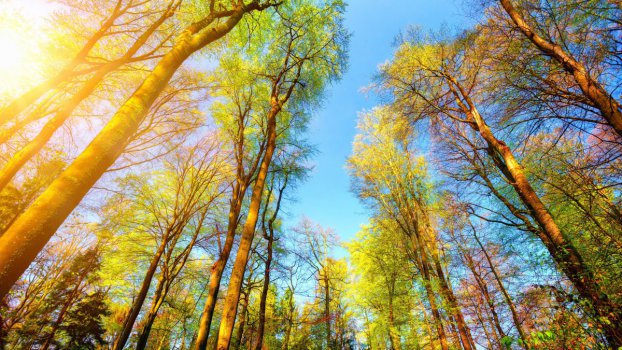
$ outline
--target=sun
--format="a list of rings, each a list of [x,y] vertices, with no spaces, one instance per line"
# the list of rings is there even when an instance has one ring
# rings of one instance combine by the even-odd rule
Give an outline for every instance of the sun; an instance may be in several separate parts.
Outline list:
[[[46,37],[43,27],[44,20],[49,16],[48,8],[39,4],[40,0],[0,0],[0,48],[1,52],[0,57],[0,97],[4,98],[14,96],[21,93],[40,79],[42,65],[45,61],[40,48]]]
[[[0,48],[2,48],[2,53],[0,56],[0,96],[7,95],[13,95],[32,83],[31,80],[35,76],[33,63],[36,58],[23,34],[9,28],[0,28]]]
[[[23,69],[22,65],[27,57],[27,48],[24,44],[24,40],[19,37],[16,32],[4,29],[0,29],[0,46],[2,49],[3,53],[0,57],[0,75],[4,78],[1,80],[6,80],[11,77],[18,77]],[[1,85],[7,82],[0,82]]]

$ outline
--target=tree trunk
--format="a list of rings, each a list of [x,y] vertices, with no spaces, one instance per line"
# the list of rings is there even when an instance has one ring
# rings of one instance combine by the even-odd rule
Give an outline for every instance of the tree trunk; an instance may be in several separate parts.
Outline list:
[[[621,138],[622,136],[622,109],[620,104],[614,97],[610,95],[600,83],[591,77],[585,66],[570,54],[564,51],[562,47],[545,39],[534,32],[530,26],[526,23],[513,5],[510,0],[500,0],[501,4],[519,30],[545,55],[552,58],[562,65],[567,72],[571,74],[583,93],[599,110],[602,116]],[[616,344],[622,344],[621,334],[616,334]]]
[[[249,255],[251,246],[254,236],[262,200],[265,182],[276,146],[276,139],[277,135],[276,124],[276,119],[277,115],[280,111],[281,105],[274,102],[267,119],[268,126],[267,133],[268,137],[266,150],[254,185],[246,221],[244,225],[236,258],[231,275],[227,294],[223,308],[223,313],[219,331],[217,346],[217,350],[228,350],[230,343],[232,331],[234,326],[242,281]]]
[[[331,336],[331,324],[330,301],[330,288],[328,274],[327,272],[328,266],[324,266],[324,299],[325,297],[324,306],[324,311],[325,323],[326,339],[327,349],[332,349]]]
[[[507,180],[513,187],[522,202],[541,228],[536,233],[551,255],[557,265],[573,284],[583,299],[589,301],[591,305],[591,312],[600,324],[610,345],[616,347],[622,346],[622,310],[616,308],[603,291],[590,270],[585,264],[581,256],[572,243],[561,231],[548,210],[532,187],[511,150],[504,142],[496,138],[465,91],[453,78],[449,78],[452,85],[459,89],[460,95],[454,90],[455,94],[466,102],[461,106],[471,122],[471,127],[478,132],[488,145],[488,152],[498,169],[503,173]],[[598,319],[608,320],[603,322]]]
[[[502,159],[495,162],[501,171],[509,175],[508,179],[525,205],[541,228],[538,232],[539,237],[559,267],[570,280],[583,298],[590,301],[593,315],[609,321],[605,322],[599,321],[610,344],[614,346],[622,346],[622,311],[616,309],[603,291],[572,242],[563,234],[549,212],[533,189],[508,146],[494,137],[487,126],[482,123],[483,129],[482,133],[493,149]]]
[[[207,23],[201,26],[202,22],[197,23],[184,32],[176,44],[161,60],[131,97],[126,101],[103,129],[65,171],[61,174],[5,232],[0,238],[0,299],[4,298],[10,289],[19,278],[59,227],[69,215],[95,183],[123,152],[124,148],[141,124],[158,95],[162,92],[177,69],[192,53],[227,34],[239,21],[245,12],[258,8],[259,4],[255,2],[253,7],[236,8],[232,15],[225,21],[203,33],[199,33]]]
[[[268,221],[266,226],[266,219],[265,217],[272,193],[272,189],[270,189],[266,203],[262,220],[262,226],[264,238],[268,240],[267,249],[267,255],[265,263],[264,278],[260,300],[259,319],[258,332],[256,350],[262,350],[262,349],[266,318],[266,301],[269,289],[270,281],[271,264],[273,259],[274,223],[277,218],[280,208],[283,193],[287,185],[288,178],[286,173],[283,185],[279,190],[276,205],[274,212]]]
[[[142,329],[139,333],[138,340],[136,346],[136,350],[143,350],[146,348],[151,330],[154,322],[157,316],[159,309],[164,301],[167,293],[167,289],[166,282],[162,276],[158,282],[151,306],[147,315],[144,320],[144,324]]]
[[[149,311],[143,323],[143,327],[139,334],[139,338],[135,349],[145,349],[147,345],[151,329],[161,306],[168,294],[170,287],[185,265],[200,232],[207,214],[209,206],[206,206],[202,211],[199,221],[196,226],[191,240],[182,252],[173,259],[174,263],[171,267],[169,263],[171,260],[173,252],[181,235],[187,221],[186,219],[178,219],[180,224],[176,226],[177,231],[174,234],[173,238],[168,242],[169,248],[164,259],[164,265],[161,270],[160,275]],[[163,242],[166,243],[166,239],[171,236],[169,233]],[[185,318],[184,321],[184,332],[185,330]]]
[[[238,178],[236,186],[233,196],[228,216],[228,225],[225,243],[217,261],[212,265],[208,289],[208,294],[204,308],[201,316],[199,328],[195,345],[195,350],[204,350],[206,349],[213,316],[217,300],[220,284],[224,270],[228,261],[235,239],[235,235],[238,224],[238,217],[241,209],[243,194],[246,188],[241,182],[241,179]]]
[[[452,314],[456,320],[456,323],[461,341],[465,350],[473,350],[475,347],[470,331],[464,319],[461,309],[453,292],[453,291],[448,284],[437,254],[433,254],[434,263],[442,294],[448,303],[450,314]]]
[[[154,275],[166,246],[167,241],[165,236],[162,241],[151,261],[141,285],[141,287],[133,302],[127,317],[124,322],[122,330],[113,347],[114,350],[122,350],[125,346],[129,338],[139,313],[146,298]]]
[[[246,318],[248,310],[249,302],[249,298],[251,291],[250,279],[248,279],[248,286],[244,294],[241,305],[242,305],[241,317],[240,318],[240,323],[238,327],[237,336],[235,339],[235,343],[233,348],[236,350],[241,350],[242,340],[244,334]]]
[[[479,246],[483,253],[496,281],[510,311],[511,312],[513,321],[521,339],[523,343],[523,347],[527,350],[529,350],[529,346],[527,342],[527,338],[525,333],[523,329],[519,318],[518,313],[512,299],[505,288],[503,283],[498,272],[491,259],[487,251],[475,233],[474,232],[474,237]]]
[[[271,234],[268,241],[267,248],[267,256],[265,264],[264,278],[260,300],[259,316],[259,320],[257,334],[257,342],[255,350],[262,350],[266,318],[266,301],[269,289],[270,277],[271,264],[272,260],[272,255],[273,235]]]

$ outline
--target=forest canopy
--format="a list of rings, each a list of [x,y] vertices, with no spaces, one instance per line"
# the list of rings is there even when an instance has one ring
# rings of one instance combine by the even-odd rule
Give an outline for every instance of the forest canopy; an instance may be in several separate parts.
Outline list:
[[[431,28],[401,12],[411,23],[389,34],[379,8],[377,19],[360,15],[371,4],[329,0],[8,0],[0,4],[0,168],[0,349],[358,350],[455,349],[622,349],[622,16],[622,4],[616,0],[458,0],[462,22]],[[362,21],[391,48],[373,47],[388,59],[361,69],[362,41],[375,42],[356,26]],[[327,167],[337,168],[349,182],[342,190],[360,204],[343,208],[343,195],[327,183],[304,190]],[[365,218],[349,233],[334,228],[352,219],[357,210]],[[308,207],[335,214],[337,222],[314,217]],[[333,130],[317,120],[349,121]],[[363,87],[351,77],[369,72]],[[347,141],[347,158],[339,154],[339,141]],[[427,16],[423,1],[411,6]],[[368,104],[359,104],[355,94],[366,94]],[[336,92],[351,89],[348,100]]]

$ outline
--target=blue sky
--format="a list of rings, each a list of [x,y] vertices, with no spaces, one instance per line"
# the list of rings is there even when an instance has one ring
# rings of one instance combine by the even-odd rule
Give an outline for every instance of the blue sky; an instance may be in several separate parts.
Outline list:
[[[378,103],[373,96],[366,96],[360,89],[369,85],[378,65],[390,59],[394,49],[392,44],[397,34],[409,25],[418,25],[424,30],[438,30],[442,25],[459,26],[469,20],[462,15],[462,2],[458,0],[350,0],[347,10],[345,24],[351,33],[349,69],[342,79],[331,88],[324,106],[314,117],[309,132],[310,139],[317,147],[319,151],[314,160],[315,168],[307,182],[299,186],[296,195],[297,201],[289,206],[289,215],[288,226],[294,226],[303,215],[325,227],[331,227],[344,242],[350,240],[358,230],[361,224],[367,221],[367,216],[363,207],[350,191],[350,182],[345,167],[345,162],[351,151],[352,142],[356,131],[357,113],[370,108]]]

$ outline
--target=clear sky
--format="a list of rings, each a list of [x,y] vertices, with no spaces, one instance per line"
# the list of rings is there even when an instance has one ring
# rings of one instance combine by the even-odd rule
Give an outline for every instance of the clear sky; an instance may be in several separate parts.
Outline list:
[[[390,59],[394,50],[393,43],[396,36],[409,25],[416,25],[425,30],[437,30],[443,25],[457,27],[467,23],[468,19],[461,15],[462,0],[350,0],[346,13],[346,25],[351,33],[349,69],[341,81],[337,82],[330,90],[324,107],[315,115],[310,128],[310,140],[317,146],[319,151],[314,160],[315,168],[307,182],[299,187],[296,194],[297,202],[290,205],[288,226],[295,225],[303,215],[325,227],[331,227],[343,241],[350,240],[366,220],[367,216],[363,207],[350,191],[350,182],[345,167],[345,162],[351,151],[358,112],[372,108],[376,103],[374,96],[366,96],[360,89],[370,84],[378,65]]]

